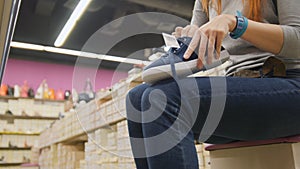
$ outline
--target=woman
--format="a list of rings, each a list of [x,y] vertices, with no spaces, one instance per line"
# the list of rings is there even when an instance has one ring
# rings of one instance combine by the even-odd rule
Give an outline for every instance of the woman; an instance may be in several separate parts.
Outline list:
[[[214,50],[219,53],[223,45],[230,54],[232,65],[227,69],[227,77],[206,77],[166,80],[153,85],[143,84],[131,90],[127,97],[127,109],[129,132],[137,169],[198,169],[198,162],[193,139],[198,139],[203,142],[216,144],[236,141],[269,139],[300,134],[300,125],[298,125],[300,118],[300,64],[300,3],[296,0],[285,1],[279,0],[275,6],[273,0],[196,0],[191,25],[184,28],[176,28],[175,36],[190,36],[192,40],[184,57],[189,58],[193,51],[198,52],[198,67],[202,68],[204,64],[209,64]],[[284,61],[286,68],[286,77],[254,78],[245,78],[233,76],[234,72],[244,69],[259,70],[266,59],[274,54]],[[241,15],[236,15],[236,11],[241,11]],[[208,57],[204,57],[207,49]]]

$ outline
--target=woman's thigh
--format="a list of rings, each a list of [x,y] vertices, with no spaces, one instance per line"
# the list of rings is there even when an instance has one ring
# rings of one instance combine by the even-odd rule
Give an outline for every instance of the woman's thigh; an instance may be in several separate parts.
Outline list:
[[[266,139],[286,136],[300,134],[300,125],[298,125],[300,118],[300,80],[280,78],[252,78],[224,77],[205,77],[201,78],[191,78],[183,79],[178,82],[171,80],[164,81],[151,86],[147,86],[146,92],[143,93],[143,98],[140,103],[144,106],[144,110],[151,110],[151,106],[163,104],[167,97],[168,103],[172,104],[166,117],[176,116],[180,119],[184,126],[189,126],[193,131],[196,137],[203,141],[214,143],[226,142],[236,140],[251,140]],[[152,105],[147,98],[153,90],[161,91],[165,97],[158,95]],[[163,131],[151,133],[158,134]],[[173,121],[177,120],[173,118]]]

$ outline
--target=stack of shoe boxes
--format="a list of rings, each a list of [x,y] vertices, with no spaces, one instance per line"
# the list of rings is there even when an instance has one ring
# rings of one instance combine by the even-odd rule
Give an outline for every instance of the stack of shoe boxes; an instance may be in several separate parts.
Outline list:
[[[102,128],[98,129],[95,133],[95,138],[97,141],[96,140],[98,159],[99,169],[103,169],[118,168],[118,164],[117,147],[117,136],[116,125],[105,128]]]
[[[80,166],[80,160],[84,159],[84,147],[82,144],[76,145],[70,145],[58,144],[57,148],[58,148],[57,152],[58,162],[58,168],[61,169],[78,169]]]
[[[49,147],[42,149],[40,154],[39,161],[40,168],[45,169],[54,169],[58,168],[58,162],[57,164],[58,159],[57,154],[57,146],[58,145],[54,144]]]
[[[117,126],[117,139],[118,141],[117,146],[117,150],[119,157],[119,168],[126,169],[131,169],[135,168],[133,157],[131,149],[130,141],[129,136],[127,124],[127,121],[124,120],[124,121],[118,123]]]
[[[88,169],[93,168],[99,168],[98,164],[97,163],[98,158],[97,151],[97,145],[95,143],[95,133],[89,133],[88,136],[88,142],[85,143],[85,161],[84,165],[85,164],[84,168]]]
[[[80,169],[80,160],[84,160],[84,148],[83,144],[74,145],[70,145],[58,144],[57,145],[53,145],[52,144],[50,148],[45,148],[41,150],[39,161],[40,168],[45,169]]]

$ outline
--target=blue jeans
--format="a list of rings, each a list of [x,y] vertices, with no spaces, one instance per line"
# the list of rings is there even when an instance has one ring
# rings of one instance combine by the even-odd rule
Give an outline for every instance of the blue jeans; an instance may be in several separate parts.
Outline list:
[[[171,80],[166,80],[154,85],[142,84],[132,89],[128,94],[126,100],[129,133],[131,138],[131,144],[137,169],[198,169],[198,161],[194,143],[194,139],[205,138],[204,142],[213,144],[226,143],[236,141],[244,141],[268,139],[290,136],[300,134],[300,78],[252,78],[226,77],[202,77],[200,78],[191,78],[183,79],[178,82]],[[159,141],[152,141],[148,139],[163,133],[169,131],[162,139],[156,139]],[[144,141],[135,141],[136,137]],[[214,107],[222,107],[218,109]],[[215,121],[217,125],[214,126]]]

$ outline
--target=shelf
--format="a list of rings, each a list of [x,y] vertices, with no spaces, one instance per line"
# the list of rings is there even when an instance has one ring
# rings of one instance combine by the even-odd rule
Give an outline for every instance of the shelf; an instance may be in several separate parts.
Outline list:
[[[41,134],[39,133],[31,133],[17,132],[0,132],[0,135],[33,135],[37,136]]]
[[[0,147],[0,150],[31,150],[31,147],[17,147],[13,148],[7,147]]]
[[[12,100],[25,99],[37,101],[46,102],[59,102],[63,103],[67,101],[63,100],[58,100],[44,99],[29,98],[22,97],[18,97],[6,96],[0,96],[0,100],[3,99],[7,100],[11,99]]]
[[[25,116],[9,115],[0,115],[0,119],[2,120],[19,119],[30,119],[45,120],[57,120],[60,118],[56,117],[49,117],[33,116]]]
[[[0,162],[0,166],[19,166],[24,163],[21,162],[19,163],[8,163],[2,162],[4,163]]]

